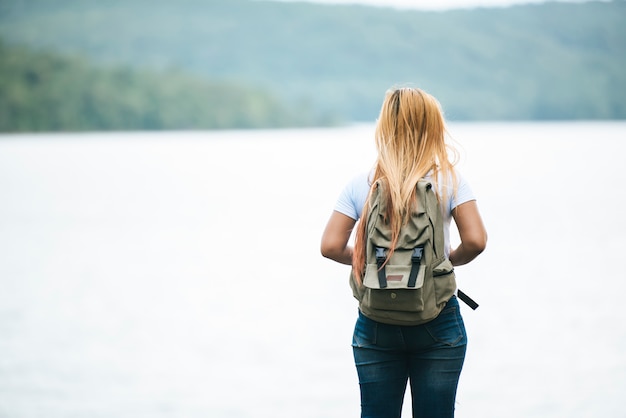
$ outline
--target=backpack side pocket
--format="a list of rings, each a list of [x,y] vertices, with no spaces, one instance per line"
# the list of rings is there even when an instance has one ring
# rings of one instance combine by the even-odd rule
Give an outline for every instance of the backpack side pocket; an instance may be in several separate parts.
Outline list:
[[[451,262],[447,258],[433,268],[433,277],[436,302],[438,305],[448,301],[456,291],[456,284],[454,268]]]

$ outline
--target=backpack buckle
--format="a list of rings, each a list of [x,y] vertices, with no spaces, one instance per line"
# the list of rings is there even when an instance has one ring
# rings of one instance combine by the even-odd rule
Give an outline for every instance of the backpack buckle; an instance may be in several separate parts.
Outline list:
[[[421,260],[423,256],[423,246],[421,246],[413,249],[411,260],[414,263],[421,263]]]

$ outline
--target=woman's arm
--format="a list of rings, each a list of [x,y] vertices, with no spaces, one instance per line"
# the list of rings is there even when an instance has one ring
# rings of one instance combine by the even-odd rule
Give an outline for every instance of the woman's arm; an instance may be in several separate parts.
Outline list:
[[[356,221],[353,219],[337,211],[333,211],[324,231],[321,242],[321,252],[323,256],[343,264],[352,265],[352,247],[348,246],[348,242]]]
[[[458,206],[453,210],[452,215],[457,226],[461,242],[459,246],[450,252],[449,259],[454,266],[466,264],[474,259],[485,249],[487,242],[487,233],[485,228],[477,206],[476,201],[472,200],[464,203]]]

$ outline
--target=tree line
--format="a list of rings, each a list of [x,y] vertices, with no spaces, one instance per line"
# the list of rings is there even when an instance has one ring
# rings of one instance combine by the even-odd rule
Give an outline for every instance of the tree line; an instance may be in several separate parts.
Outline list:
[[[128,67],[95,66],[83,58],[33,50],[0,42],[0,130],[5,132],[131,130],[229,129],[293,127],[327,125],[337,123],[338,119],[317,113],[309,106],[288,104],[266,90],[231,82],[211,81],[177,71],[156,71],[140,70]]]

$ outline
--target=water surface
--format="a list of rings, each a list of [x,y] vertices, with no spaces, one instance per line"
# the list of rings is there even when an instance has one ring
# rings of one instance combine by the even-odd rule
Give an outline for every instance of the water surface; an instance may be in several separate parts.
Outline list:
[[[371,126],[302,130],[28,135],[2,135],[0,143],[0,418],[130,417],[358,417],[360,396],[349,343],[357,309],[347,283],[348,269],[319,256],[321,232],[342,187],[353,175],[370,167],[374,156]],[[471,183],[489,231],[489,249],[472,264],[457,269],[459,285],[482,305],[476,312],[463,307],[470,344],[459,389],[457,417],[625,417],[620,400],[626,390],[626,317],[619,301],[626,288],[624,276],[616,262],[626,250],[622,237],[626,227],[620,208],[626,202],[624,162],[626,123],[452,124],[451,131],[461,152],[459,167]]]

